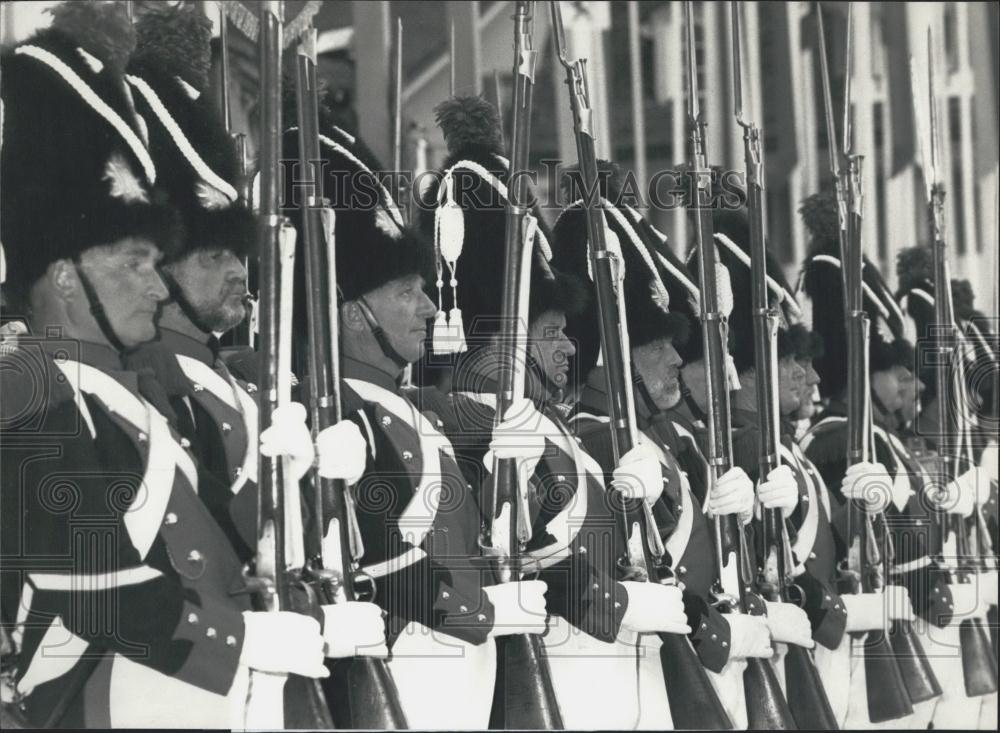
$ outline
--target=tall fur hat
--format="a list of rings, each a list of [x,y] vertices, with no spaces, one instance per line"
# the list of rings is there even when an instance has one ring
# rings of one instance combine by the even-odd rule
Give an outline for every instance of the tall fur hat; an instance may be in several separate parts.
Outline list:
[[[824,354],[813,362],[821,379],[820,389],[823,396],[837,396],[846,386],[846,327],[844,309],[842,271],[839,253],[839,227],[836,216],[836,201],[831,195],[817,194],[806,199],[799,211],[813,235],[810,253],[803,267],[803,284],[805,292],[812,302],[814,331],[823,338]],[[869,364],[872,371],[884,370],[896,366],[915,367],[912,344],[903,337],[903,314],[879,269],[865,257],[862,272],[862,303],[871,323],[869,339]]]
[[[737,370],[741,373],[754,367],[754,341],[749,221],[746,210],[717,209],[713,213],[713,235],[716,245],[718,260],[728,271],[734,306],[729,318],[731,350]],[[794,344],[789,340],[788,327],[802,319],[802,313],[780,266],[771,253],[766,252],[766,268],[769,306],[778,310],[781,317],[777,337],[777,350],[779,359],[793,354]]]
[[[239,201],[240,166],[234,142],[227,132],[216,105],[206,92],[211,64],[211,22],[198,7],[191,5],[166,6],[147,9],[136,22],[138,46],[130,61],[126,78],[135,98],[136,104],[148,127],[150,151],[159,167],[161,183],[184,218],[187,230],[184,245],[172,259],[179,259],[199,249],[226,249],[243,258],[255,252],[257,239],[255,220],[251,211]]]
[[[624,294],[629,341],[632,347],[642,346],[662,338],[670,337],[679,345],[687,341],[690,329],[688,314],[674,312],[675,305],[691,309],[685,296],[675,303],[665,281],[666,267],[663,263],[642,216],[622,196],[620,170],[612,163],[599,160],[599,189],[605,205],[606,236],[609,250],[620,254],[624,269]],[[590,272],[589,239],[586,214],[581,200],[575,200],[559,214],[554,229],[553,262],[559,269],[573,273],[587,284],[590,291],[590,306],[576,318],[568,319],[567,333],[575,342],[577,350],[575,374],[585,376],[597,363],[600,346],[596,294]],[[578,190],[578,170],[568,170],[562,181],[563,189],[575,199],[573,192]]]
[[[454,353],[473,348],[473,343],[486,344],[498,330],[502,296],[505,246],[507,191],[510,164],[503,155],[499,116],[493,104],[478,96],[458,96],[444,101],[434,110],[450,152],[436,180],[424,191],[420,228],[434,238],[437,269],[434,294],[439,306],[434,332],[434,351],[440,353]],[[584,292],[578,281],[551,267],[550,234],[536,202],[531,212],[535,222],[529,305],[529,320],[551,309],[572,315],[583,307]]]
[[[53,25],[2,54],[2,91],[4,114],[1,176],[6,183],[2,199],[2,237],[9,274],[7,286],[13,288],[15,298],[22,298],[53,261],[78,258],[87,249],[132,237],[146,238],[168,253],[180,239],[180,224],[175,211],[164,202],[162,193],[156,190],[157,170],[144,142],[141,122],[135,115],[121,75],[136,41],[132,28],[119,4],[65,3],[52,9]]]
[[[375,159],[358,139],[338,128],[331,128],[320,133],[320,151],[324,161],[323,192],[335,213],[336,264],[338,295],[341,301],[354,300],[394,280],[412,275],[419,275],[429,282],[434,279],[433,251],[425,237],[405,224],[398,206],[380,178],[381,166],[367,164]],[[302,225],[301,200],[304,194],[292,166],[284,166],[284,201],[292,205],[285,211],[301,233]],[[298,160],[298,129],[287,129],[283,138],[283,155],[290,160]],[[300,281],[304,283],[304,257],[299,256],[296,267]],[[302,287],[295,290],[304,294]]]

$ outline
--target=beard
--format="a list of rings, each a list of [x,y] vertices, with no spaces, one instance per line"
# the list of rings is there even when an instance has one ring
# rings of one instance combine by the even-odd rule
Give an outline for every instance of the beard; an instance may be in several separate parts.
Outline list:
[[[221,301],[211,304],[199,304],[195,305],[198,316],[202,323],[215,333],[224,333],[238,326],[245,318],[247,314],[247,309],[242,299],[234,305],[231,298],[227,297]]]

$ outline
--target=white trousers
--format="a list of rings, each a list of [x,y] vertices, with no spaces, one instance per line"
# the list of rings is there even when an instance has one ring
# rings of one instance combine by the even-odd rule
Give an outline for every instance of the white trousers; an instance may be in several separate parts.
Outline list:
[[[412,621],[394,643],[389,667],[399,693],[400,703],[410,728],[417,729],[484,729],[488,727],[496,674],[496,646],[492,638],[479,645],[473,645],[446,634],[435,632]]]

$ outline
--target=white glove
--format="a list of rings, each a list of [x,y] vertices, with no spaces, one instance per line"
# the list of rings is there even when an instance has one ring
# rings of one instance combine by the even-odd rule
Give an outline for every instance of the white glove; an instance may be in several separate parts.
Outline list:
[[[767,612],[767,625],[774,641],[790,644],[807,648],[813,648],[815,644],[812,638],[811,626],[807,615],[803,609],[791,603],[765,601]]]
[[[660,632],[682,634],[689,634],[692,628],[688,625],[680,587],[650,582],[636,581],[623,581],[622,585],[626,590],[628,598],[628,606],[622,620],[622,626],[634,632]]]
[[[992,484],[997,480],[991,477],[989,471],[981,466],[976,468],[976,478],[975,503],[977,507],[981,508],[985,506],[989,499],[992,491]]]
[[[494,459],[516,459],[519,468],[527,475],[531,476],[544,453],[546,445],[546,437],[539,430],[542,417],[532,402],[524,397],[514,401],[505,414],[504,420],[494,427],[492,439],[483,460],[488,471],[492,472]]]
[[[958,626],[964,620],[984,616],[987,609],[981,600],[980,588],[976,582],[968,583],[955,583],[948,586],[952,596],[954,612],[951,625]]]
[[[655,503],[663,492],[663,477],[661,465],[652,447],[648,443],[640,442],[622,456],[612,474],[612,486],[629,499],[643,498],[650,506]]]
[[[381,608],[373,603],[363,602],[347,602],[339,604],[323,605],[324,621],[322,634],[326,645],[325,653],[327,657],[338,658],[358,656],[379,657],[388,657],[388,649],[385,636],[385,628]]]
[[[798,503],[799,498],[798,485],[794,474],[789,466],[781,465],[768,473],[767,479],[759,484],[757,490],[757,498],[765,509],[778,509],[784,511],[786,516],[794,510]]]
[[[895,585],[884,586],[883,595],[889,620],[913,621],[915,617],[910,596],[906,587]]]
[[[316,441],[316,450],[318,457],[318,473],[325,479],[343,479],[349,486],[358,482],[364,473],[367,460],[367,442],[356,424],[348,420],[343,420],[319,432]]]
[[[288,457],[291,476],[296,481],[300,480],[310,468],[315,458],[315,449],[310,431],[306,424],[306,409],[301,403],[292,402],[278,407],[273,411],[271,425],[260,433],[259,448],[262,455],[274,458],[279,457]]]
[[[963,517],[969,517],[973,512],[976,504],[977,482],[978,468],[972,468],[948,483],[945,488],[944,495],[940,502],[942,509],[948,513],[957,514]]]
[[[312,678],[329,677],[329,672],[324,665],[324,641],[318,622],[312,617],[292,612],[261,612],[243,611],[245,630],[240,662],[249,668],[264,672],[299,675]]]
[[[730,626],[731,647],[730,658],[770,658],[774,653],[768,621],[764,617],[745,614],[732,613],[725,616]]]
[[[751,518],[755,499],[753,483],[744,471],[738,467],[734,467],[721,476],[713,485],[708,501],[708,513],[712,516],[721,516],[738,513],[745,524]]]
[[[841,492],[846,499],[863,500],[869,514],[876,514],[885,510],[892,498],[893,480],[885,466],[879,463],[871,462],[859,462],[849,467],[841,483]]]
[[[989,480],[994,481],[998,481],[998,472],[1000,472],[1000,450],[998,450],[998,445],[995,441],[990,440],[985,447],[980,459],[980,466],[984,471]]]
[[[886,600],[881,594],[873,593],[863,593],[861,594],[846,594],[840,597],[847,611],[846,632],[852,632],[882,630],[886,629]]]
[[[978,581],[981,601],[984,606],[994,606],[998,605],[998,572],[995,570],[978,573]]]
[[[498,636],[522,634],[542,634],[546,629],[547,610],[544,595],[547,589],[547,583],[539,580],[513,582],[484,587],[483,589],[494,608],[494,624],[489,636]]]

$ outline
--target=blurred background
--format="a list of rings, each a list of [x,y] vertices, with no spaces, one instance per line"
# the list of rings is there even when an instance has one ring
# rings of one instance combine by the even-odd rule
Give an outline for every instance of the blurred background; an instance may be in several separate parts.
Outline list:
[[[852,118],[856,151],[864,155],[865,250],[895,285],[895,252],[927,240],[926,208],[914,128],[909,56],[913,56],[926,81],[927,29],[932,28],[948,232],[954,276],[971,279],[980,310],[997,313],[998,191],[1000,4],[989,2],[859,2],[854,4]],[[319,73],[328,85],[339,124],[360,134],[388,166],[392,162],[396,22],[402,20],[402,168],[416,172],[437,167],[447,154],[432,111],[451,91],[499,100],[507,130],[510,126],[513,3],[487,0],[449,1],[326,0],[285,2],[286,23],[309,11],[319,31]],[[647,183],[658,171],[675,169],[685,161],[685,58],[682,4],[675,2],[589,2],[562,2],[571,57],[587,57],[599,156],[612,159]],[[815,2],[747,2],[743,4],[745,97],[751,118],[764,127],[768,241],[794,283],[809,241],[796,209],[808,194],[832,187],[818,60]],[[733,115],[730,2],[694,2],[696,56],[702,105],[708,122],[708,153],[711,164],[743,171],[743,140]],[[534,42],[538,50],[531,147],[543,201],[552,180],[540,161],[577,161],[564,77],[552,51],[548,3],[536,3]],[[229,89],[233,131],[246,133],[252,156],[255,133],[250,122],[258,91],[256,45],[241,29],[256,12],[256,2],[199,2],[219,33],[222,6],[226,8],[231,71]],[[822,2],[837,124],[842,125],[847,2]],[[5,44],[21,40],[48,21],[47,2],[4,2],[0,40]],[[642,207],[679,253],[687,246],[684,212]],[[221,71],[213,91],[221,100]],[[672,181],[661,180],[661,193]]]

